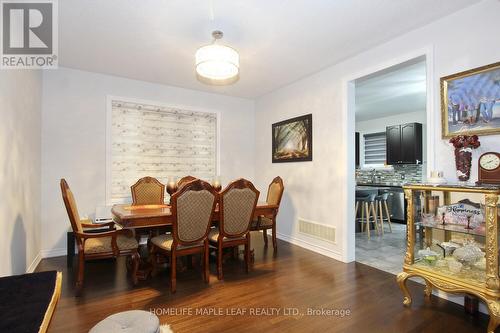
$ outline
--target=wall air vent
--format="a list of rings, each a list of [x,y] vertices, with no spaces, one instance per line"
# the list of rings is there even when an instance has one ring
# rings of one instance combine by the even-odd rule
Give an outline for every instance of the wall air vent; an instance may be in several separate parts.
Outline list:
[[[300,218],[298,219],[299,225],[299,232],[308,236],[316,238],[325,241],[333,243],[337,242],[336,241],[336,228],[332,226],[321,224],[316,222],[310,221]]]

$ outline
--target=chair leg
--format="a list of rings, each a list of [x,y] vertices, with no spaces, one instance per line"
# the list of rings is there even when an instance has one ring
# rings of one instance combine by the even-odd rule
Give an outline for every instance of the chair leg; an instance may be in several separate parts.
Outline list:
[[[154,277],[157,275],[158,258],[157,254],[155,250],[155,246],[153,245],[152,245],[149,252],[149,260],[152,267],[151,276]]]
[[[384,206],[387,217],[387,219],[389,227],[390,232],[392,233],[392,228],[390,214],[387,204],[387,201],[384,201]]]
[[[203,263],[204,279],[205,283],[209,283],[209,251],[208,240],[205,240],[203,255]]]
[[[245,269],[247,274],[249,273],[250,257],[250,235],[251,234],[247,233],[245,247]]]
[[[176,291],[176,274],[177,264],[176,266],[177,259],[175,251],[172,251],[171,254],[171,293],[175,293]]]
[[[267,233],[267,229],[263,229],[265,230],[262,230],[263,234],[263,238],[265,246],[266,248],[268,245],[268,240]]]
[[[218,279],[221,280],[223,279],[222,264],[223,250],[222,243],[220,242],[218,242],[217,261],[217,267]]]
[[[276,226],[276,222],[274,219],[272,229],[272,237],[273,247],[274,251],[277,251],[277,243]]]
[[[84,271],[85,261],[83,253],[79,251],[79,259],[77,276],[76,289],[76,296],[80,296],[82,292],[83,288],[84,278]]]
[[[132,262],[132,270],[131,275],[132,273],[132,279],[134,286],[138,284],[138,278],[137,273],[139,268],[140,256],[138,252],[134,252],[131,256]]]
[[[355,220],[357,217],[359,206],[359,201],[356,201],[355,210]]]
[[[370,215],[369,206],[368,202],[365,202],[364,205],[366,217],[365,215],[365,226],[367,233],[368,238],[369,240],[371,236],[370,233]]]

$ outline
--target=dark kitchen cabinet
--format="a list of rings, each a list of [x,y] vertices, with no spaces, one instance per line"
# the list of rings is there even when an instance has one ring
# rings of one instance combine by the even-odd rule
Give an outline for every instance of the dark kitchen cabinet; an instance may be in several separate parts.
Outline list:
[[[407,124],[388,126],[386,129],[386,145],[387,163],[388,165],[401,164],[422,164],[422,124],[418,123],[409,123]]]

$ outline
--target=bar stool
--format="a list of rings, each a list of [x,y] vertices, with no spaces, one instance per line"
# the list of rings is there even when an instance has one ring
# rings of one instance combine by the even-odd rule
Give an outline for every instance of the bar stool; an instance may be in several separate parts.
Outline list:
[[[384,233],[384,221],[388,221],[387,222],[389,226],[389,232],[393,233],[392,232],[392,229],[390,213],[388,208],[387,201],[389,196],[389,192],[384,192],[380,193],[375,197],[376,215],[378,214],[378,216],[381,228],[382,236]],[[385,217],[383,216],[385,211]]]
[[[359,206],[361,203],[361,218],[359,222],[361,222],[361,232],[363,232],[363,226],[366,226],[366,231],[369,240],[370,238],[370,222],[374,223],[378,236],[380,233],[377,220],[377,216],[375,208],[375,199],[377,195],[374,193],[370,193],[365,195],[357,191],[356,195],[356,199],[355,216],[357,217]]]

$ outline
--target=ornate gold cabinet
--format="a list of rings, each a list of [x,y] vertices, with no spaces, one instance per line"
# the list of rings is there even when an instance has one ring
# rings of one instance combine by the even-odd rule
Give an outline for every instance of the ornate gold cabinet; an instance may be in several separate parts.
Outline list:
[[[490,320],[487,332],[493,332],[500,323],[500,285],[498,255],[499,251],[498,205],[500,190],[500,186],[488,185],[481,186],[410,184],[403,187],[407,201],[407,246],[402,273],[398,274],[397,281],[404,295],[403,304],[409,306],[412,300],[406,284],[408,278],[416,276],[423,278],[426,284],[425,295],[430,296],[433,288],[447,292],[473,295],[484,301],[490,311]]]

